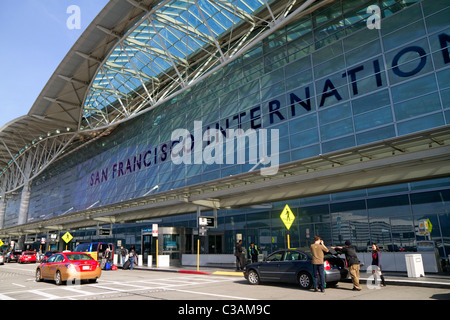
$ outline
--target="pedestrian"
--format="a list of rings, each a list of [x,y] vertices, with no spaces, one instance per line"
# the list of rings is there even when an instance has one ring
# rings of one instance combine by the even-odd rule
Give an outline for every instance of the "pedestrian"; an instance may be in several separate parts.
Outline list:
[[[378,276],[380,276],[382,282],[380,286],[385,287],[386,286],[384,277],[381,270],[381,253],[379,248],[377,244],[373,242],[372,247],[372,273],[374,276],[376,272]]]
[[[345,254],[346,258],[349,268],[349,270],[353,285],[353,290],[358,291],[362,289],[359,283],[360,273],[359,275],[360,267],[360,262],[357,256],[356,251],[352,244],[350,240],[345,241],[345,247],[330,247],[333,249],[338,249],[340,254],[341,253]]]
[[[326,253],[330,250],[325,246],[323,241],[317,234],[314,238],[314,242],[311,246],[312,260],[313,269],[314,287],[314,291],[317,292],[318,290],[318,281],[320,278],[320,289],[322,293],[325,293],[325,286],[324,263],[324,253]]]
[[[122,258],[122,265],[124,265],[128,254],[128,250],[122,246],[121,246],[120,250],[120,254]]]
[[[242,245],[242,240],[239,240],[236,245],[235,248],[236,263],[236,271],[243,270],[244,266],[243,251],[244,251]]]
[[[133,270],[135,260],[136,256],[136,253],[134,245],[132,245],[128,253],[130,262],[130,270]]]
[[[249,255],[250,260],[251,258],[252,263],[258,262],[259,249],[258,248],[254,243],[255,242],[251,242],[251,244],[248,251]]]

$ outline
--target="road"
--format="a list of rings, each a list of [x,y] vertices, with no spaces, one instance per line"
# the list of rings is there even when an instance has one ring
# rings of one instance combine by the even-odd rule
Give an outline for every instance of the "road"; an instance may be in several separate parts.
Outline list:
[[[234,276],[193,274],[159,271],[131,270],[104,271],[96,284],[87,283],[57,286],[52,281],[36,282],[34,278],[36,264],[22,265],[14,263],[0,265],[0,300],[148,300],[187,300],[210,301],[226,300],[255,302],[260,301],[289,300],[450,300],[450,289],[391,285],[378,289],[370,289],[363,285],[363,290],[359,292],[352,291],[352,283],[341,283],[335,288],[328,288],[325,293],[301,290],[295,285],[266,284],[255,286],[249,285],[244,278]]]

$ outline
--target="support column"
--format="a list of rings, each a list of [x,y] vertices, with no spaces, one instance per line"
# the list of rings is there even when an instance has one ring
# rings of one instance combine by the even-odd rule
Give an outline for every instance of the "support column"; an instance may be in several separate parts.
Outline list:
[[[26,181],[22,190],[20,206],[19,213],[18,221],[18,225],[19,225],[27,223],[28,218],[28,214],[30,195],[30,182]]]
[[[6,196],[4,192],[2,191],[0,194],[0,230],[4,228],[4,220],[6,212]]]

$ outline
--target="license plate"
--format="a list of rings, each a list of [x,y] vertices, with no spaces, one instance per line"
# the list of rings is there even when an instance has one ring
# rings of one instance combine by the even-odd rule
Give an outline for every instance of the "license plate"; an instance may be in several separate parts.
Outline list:
[[[90,270],[90,266],[84,266],[83,265],[82,270]]]

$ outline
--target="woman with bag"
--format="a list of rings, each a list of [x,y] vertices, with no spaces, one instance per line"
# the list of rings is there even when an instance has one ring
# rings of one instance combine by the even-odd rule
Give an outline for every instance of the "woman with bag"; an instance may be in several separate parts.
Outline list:
[[[372,269],[372,274],[375,274],[376,271],[380,277],[382,282],[381,286],[384,287],[386,286],[384,276],[382,275],[381,268],[381,252],[377,244],[373,242],[372,247],[372,264],[373,266],[377,266],[377,270]]]

